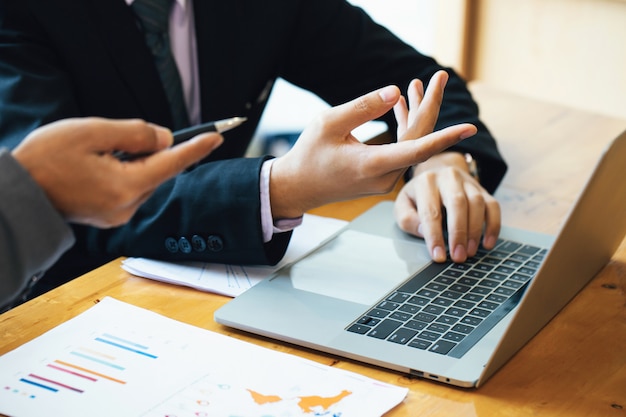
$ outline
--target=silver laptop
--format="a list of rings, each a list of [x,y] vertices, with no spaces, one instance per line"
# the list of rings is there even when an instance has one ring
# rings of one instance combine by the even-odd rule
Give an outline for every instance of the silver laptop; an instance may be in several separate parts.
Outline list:
[[[483,250],[465,264],[431,262],[423,241],[403,233],[396,225],[392,213],[392,202],[380,203],[356,219],[314,251],[280,270],[216,311],[215,320],[228,326],[397,371],[462,387],[479,387],[563,308],[608,262],[626,234],[626,131],[607,148],[557,236],[544,235],[528,231],[504,227],[497,247],[490,251]]]

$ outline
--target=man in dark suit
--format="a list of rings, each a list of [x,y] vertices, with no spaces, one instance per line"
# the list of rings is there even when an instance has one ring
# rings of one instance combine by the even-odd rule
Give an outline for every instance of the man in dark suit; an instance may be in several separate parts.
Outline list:
[[[275,263],[282,257],[290,233],[278,233],[265,242],[260,220],[259,177],[265,158],[229,160],[243,156],[264,109],[274,81],[278,76],[313,92],[334,106],[386,85],[406,86],[413,77],[426,81],[441,67],[432,59],[422,55],[373,22],[365,13],[341,0],[246,1],[177,0],[172,8],[172,20],[182,21],[182,31],[174,24],[171,43],[186,46],[182,75],[190,123],[242,116],[249,118],[244,125],[225,134],[225,143],[197,168],[161,186],[126,226],[104,232],[76,226],[77,245],[47,274],[52,284],[75,276],[119,255],[243,263]],[[173,122],[164,89],[129,0],[0,0],[0,103],[2,107],[0,143],[13,148],[28,132],[45,123],[70,116],[137,117],[172,128]],[[454,260],[463,260],[474,251],[484,225],[489,242],[497,236],[500,220],[497,204],[491,195],[507,169],[492,137],[478,118],[478,110],[462,80],[449,69],[451,75],[435,129],[466,122],[478,126],[478,134],[460,144],[442,158],[418,165],[414,171],[434,190],[424,197],[415,192],[416,178],[408,183],[402,194],[405,204],[399,206],[398,221],[409,232],[424,235],[435,259],[440,260],[443,235],[441,220],[445,206]],[[464,154],[471,154],[480,168],[482,186],[468,174]],[[458,205],[459,199],[451,198],[459,189],[469,196],[466,204]],[[388,113],[380,117],[396,130],[393,114]]]

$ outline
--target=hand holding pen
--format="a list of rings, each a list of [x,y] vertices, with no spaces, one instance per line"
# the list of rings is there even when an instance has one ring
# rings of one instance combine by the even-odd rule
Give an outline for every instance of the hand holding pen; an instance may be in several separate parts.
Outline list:
[[[211,132],[223,133],[238,126],[248,119],[244,117],[233,117],[231,118],[209,122],[180,130],[173,133],[173,142],[172,147],[202,133]],[[124,152],[114,152],[114,156],[121,161],[128,161],[133,160],[147,156],[150,153],[142,153],[132,154]]]

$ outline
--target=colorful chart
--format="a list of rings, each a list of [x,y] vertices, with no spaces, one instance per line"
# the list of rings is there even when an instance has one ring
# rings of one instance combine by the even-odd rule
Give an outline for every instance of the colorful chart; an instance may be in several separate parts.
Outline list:
[[[24,417],[38,417],[42,415],[62,415],[68,417],[101,416],[184,417],[218,416],[231,417],[351,416],[379,416],[403,400],[408,389],[381,383],[362,376],[268,349],[182,323],[110,298],[106,298],[91,309],[15,350],[0,357],[0,414]]]

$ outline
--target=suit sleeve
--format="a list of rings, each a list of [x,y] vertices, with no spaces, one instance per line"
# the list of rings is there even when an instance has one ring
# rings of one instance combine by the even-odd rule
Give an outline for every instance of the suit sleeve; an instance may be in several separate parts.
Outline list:
[[[0,310],[23,291],[34,276],[39,275],[53,264],[75,241],[70,228],[48,200],[44,193],[30,176],[12,157],[6,149],[0,149]]]
[[[201,260],[211,262],[246,264],[275,264],[282,258],[292,233],[275,234],[270,242],[264,244],[260,215],[260,171],[265,158],[240,158],[213,162],[201,165],[163,184],[149,200],[141,206],[130,222],[121,227],[105,231],[91,231],[89,241],[93,244],[89,251],[110,253],[117,255],[147,257],[179,261],[188,260]]]
[[[272,264],[278,262],[285,252],[291,233],[278,234],[268,243],[263,242],[260,219],[259,174],[263,159],[235,159],[203,164],[160,186],[128,224],[118,228],[103,230],[82,226],[73,226],[78,244],[62,258],[57,270],[50,271],[50,274],[66,277],[76,276],[118,256],[135,256],[152,257],[167,260],[190,260],[252,264]],[[0,125],[0,145],[13,149],[30,131],[39,126],[62,118],[93,115],[111,117],[109,113],[92,114],[84,110],[86,93],[77,87],[78,79],[91,79],[75,72],[77,67],[64,61],[66,52],[60,46],[59,23],[52,19],[46,20],[28,7],[34,2],[0,1],[0,89],[0,102],[4,104]],[[102,106],[113,111],[124,103],[124,97],[101,97]],[[75,39],[76,43],[90,48],[92,39]],[[85,31],[85,37],[94,36],[94,31]],[[77,27],[86,23],[71,22]],[[97,56],[105,58],[108,54],[102,53]],[[59,0],[59,4],[70,4]],[[76,8],[84,7],[77,3]]]
[[[283,64],[283,77],[293,83],[314,92],[332,105],[342,103],[385,85],[395,84],[405,91],[411,79],[416,78],[426,82],[440,69],[445,69],[450,75],[436,129],[460,123],[471,123],[478,127],[478,134],[451,148],[461,152],[470,152],[477,161],[481,172],[481,180],[486,189],[493,193],[505,174],[507,167],[489,130],[479,118],[479,110],[464,81],[453,69],[443,67],[433,59],[420,53],[399,39],[385,28],[377,24],[364,12],[342,0],[319,0],[314,2],[300,2],[299,19],[294,23],[295,28],[290,56]],[[395,134],[397,125],[391,111],[382,118]]]

